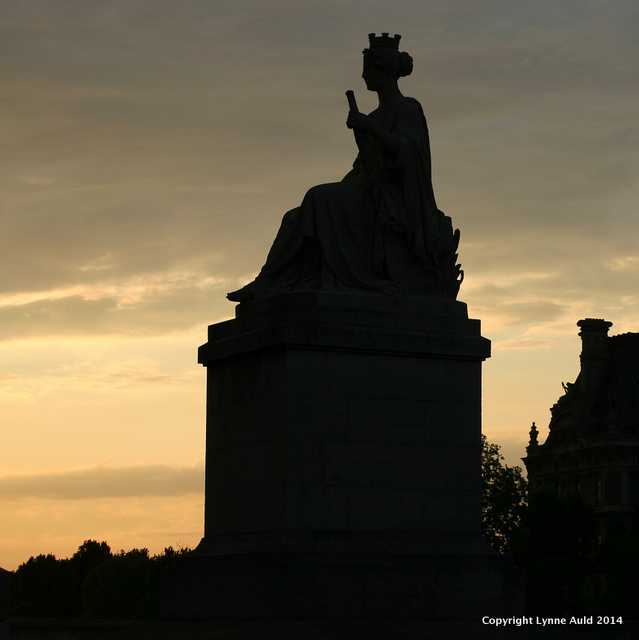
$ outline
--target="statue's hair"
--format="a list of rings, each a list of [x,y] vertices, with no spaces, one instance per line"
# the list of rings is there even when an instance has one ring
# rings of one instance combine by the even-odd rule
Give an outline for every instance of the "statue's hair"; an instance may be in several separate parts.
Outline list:
[[[364,49],[363,54],[373,60],[386,71],[398,79],[410,75],[413,69],[413,58],[405,51],[400,52],[387,49],[381,49]]]
[[[413,58],[407,52],[403,51],[398,53],[397,72],[398,78],[407,76],[411,74],[413,70]]]

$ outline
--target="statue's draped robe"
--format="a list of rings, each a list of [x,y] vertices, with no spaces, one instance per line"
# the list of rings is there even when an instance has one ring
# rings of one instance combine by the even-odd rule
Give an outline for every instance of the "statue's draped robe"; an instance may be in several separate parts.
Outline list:
[[[387,131],[399,138],[399,149],[394,153],[384,150],[379,140],[371,134],[361,131],[354,132],[360,152],[350,172],[339,182],[315,186],[307,192],[300,206],[286,213],[263,268],[254,282],[229,297],[233,299],[263,295],[270,292],[309,288],[361,290],[387,292],[396,290],[398,284],[389,276],[384,237],[390,233],[403,237],[406,250],[425,273],[432,271],[437,262],[436,237],[444,215],[437,208],[432,187],[430,150],[427,126],[421,106],[417,100],[404,97],[391,108],[369,114]]]

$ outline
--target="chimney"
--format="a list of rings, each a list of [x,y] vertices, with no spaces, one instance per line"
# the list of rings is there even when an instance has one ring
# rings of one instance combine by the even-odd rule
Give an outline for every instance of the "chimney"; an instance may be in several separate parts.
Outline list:
[[[582,348],[580,357],[581,365],[581,389],[587,393],[596,392],[606,368],[606,364],[609,356],[608,343],[608,331],[613,323],[602,319],[585,318],[576,323],[580,328],[580,335],[582,342]]]

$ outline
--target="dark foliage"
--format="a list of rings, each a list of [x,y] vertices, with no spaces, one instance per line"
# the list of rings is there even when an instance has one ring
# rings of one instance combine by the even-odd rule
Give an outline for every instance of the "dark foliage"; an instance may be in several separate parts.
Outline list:
[[[32,557],[16,569],[12,585],[10,614],[15,616],[38,617],[74,617],[87,616],[99,618],[145,618],[158,616],[159,597],[162,582],[174,567],[179,558],[189,553],[189,548],[176,551],[171,547],[166,548],[163,554],[150,557],[147,549],[134,549],[113,554],[106,542],[86,540],[71,558],[58,560],[51,554]]]
[[[9,605],[9,596],[11,585],[13,578],[13,572],[8,571],[0,568],[0,622],[8,615],[9,611],[8,607]]]
[[[133,549],[127,552],[122,551],[108,559],[93,570],[87,577],[83,585],[82,600],[86,612],[90,617],[103,618],[115,615],[126,618],[145,617],[148,612],[152,579],[151,563],[147,549]]]
[[[481,465],[482,469],[482,502],[481,519],[482,531],[491,546],[501,554],[510,552],[520,531],[521,526],[527,510],[527,482],[520,467],[516,466],[512,467],[505,464],[499,445],[490,442],[482,435]]]
[[[52,617],[73,615],[72,596],[73,584],[68,560],[57,560],[53,554],[34,556],[17,568],[11,586],[12,590],[11,597],[10,612],[14,615],[38,617]]]

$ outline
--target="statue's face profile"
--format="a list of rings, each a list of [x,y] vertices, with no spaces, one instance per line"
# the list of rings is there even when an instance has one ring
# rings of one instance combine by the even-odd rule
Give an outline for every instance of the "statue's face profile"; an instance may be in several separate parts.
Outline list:
[[[370,55],[364,55],[362,77],[368,90],[373,91],[377,91],[388,82],[390,74],[389,74],[381,63],[369,54]]]

